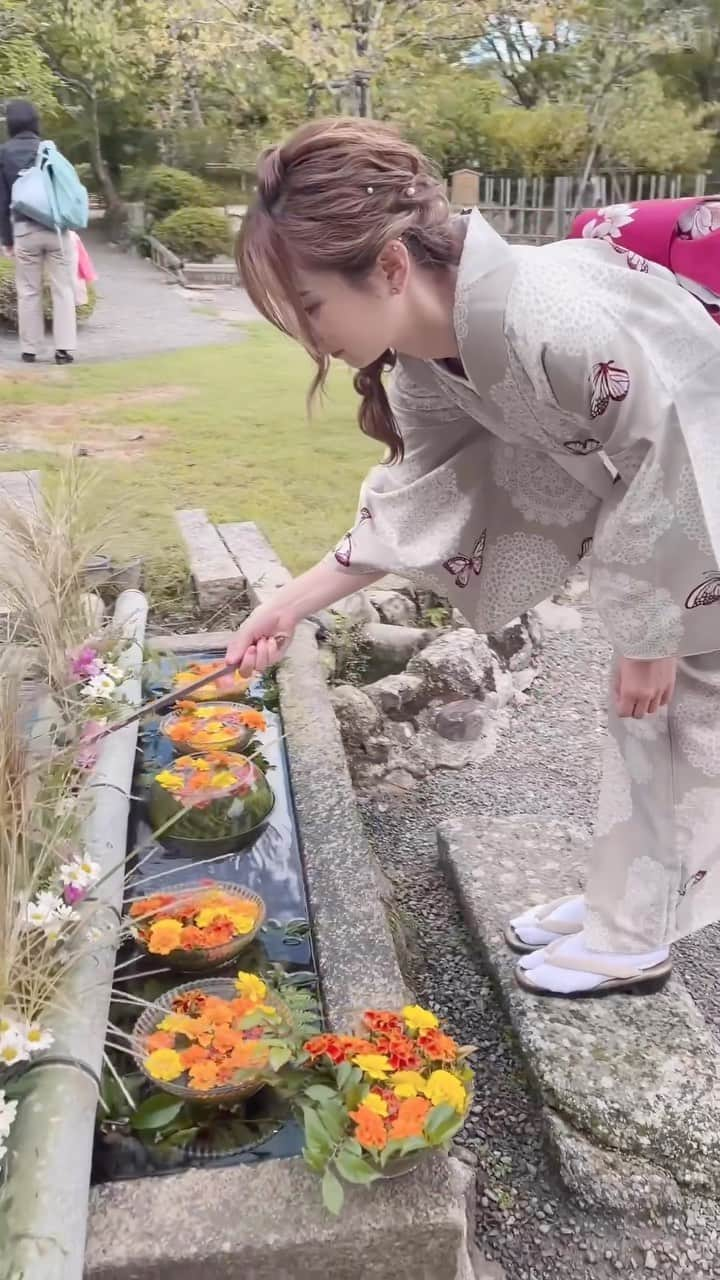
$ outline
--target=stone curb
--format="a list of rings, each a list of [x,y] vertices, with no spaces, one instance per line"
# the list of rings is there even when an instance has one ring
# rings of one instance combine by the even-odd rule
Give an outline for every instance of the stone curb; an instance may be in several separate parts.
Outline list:
[[[515,958],[504,943],[503,932],[507,920],[524,908],[581,887],[588,833],[566,823],[522,815],[513,818],[484,818],[473,823],[448,821],[438,829],[439,856],[457,892],[468,923],[486,959],[544,1105],[549,1137],[567,1185],[585,1201],[620,1211],[678,1208],[680,1185],[711,1193],[720,1190],[720,1066],[714,1040],[682,983],[674,977],[663,992],[653,997],[612,996],[584,1001],[542,999],[523,992],[514,981]]]

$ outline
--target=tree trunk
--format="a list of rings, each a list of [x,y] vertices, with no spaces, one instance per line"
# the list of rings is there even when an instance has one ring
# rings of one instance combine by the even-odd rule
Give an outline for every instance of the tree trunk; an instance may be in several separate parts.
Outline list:
[[[88,114],[89,135],[88,140],[91,165],[101,191],[106,203],[108,220],[113,234],[120,228],[124,217],[124,203],[118,193],[102,151],[97,104],[96,98],[93,94],[89,99]]]
[[[205,124],[200,103],[198,91],[194,85],[189,88],[189,94],[190,114],[193,128],[198,129],[204,129]]]

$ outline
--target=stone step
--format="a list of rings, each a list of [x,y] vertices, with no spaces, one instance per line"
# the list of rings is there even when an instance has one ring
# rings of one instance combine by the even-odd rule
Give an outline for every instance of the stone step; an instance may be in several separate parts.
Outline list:
[[[490,817],[444,823],[438,830],[439,856],[457,892],[469,926],[490,969],[532,1075],[542,1096],[549,1136],[567,1185],[585,1200],[621,1211],[677,1207],[681,1186],[716,1194],[720,1189],[720,1061],[715,1040],[681,981],[675,976],[659,995],[639,997],[618,994],[596,999],[577,1000],[538,998],[522,991],[512,976],[517,959],[504,943],[505,922],[524,908],[582,888],[589,833],[573,825],[540,817],[520,815],[509,818]]]
[[[245,578],[217,530],[203,509],[187,509],[174,512],[185,545],[192,577],[199,605],[203,608],[219,608],[228,604],[237,605],[245,590]]]
[[[253,605],[263,603],[279,588],[291,580],[292,575],[282,563],[265,536],[254,522],[219,524],[218,532],[228,552],[246,580],[248,594]]]

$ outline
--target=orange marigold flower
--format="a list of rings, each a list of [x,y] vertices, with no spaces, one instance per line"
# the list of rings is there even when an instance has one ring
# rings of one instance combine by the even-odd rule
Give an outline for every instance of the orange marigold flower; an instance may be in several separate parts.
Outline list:
[[[184,1069],[188,1070],[197,1063],[207,1061],[208,1059],[208,1050],[197,1044],[193,1044],[188,1048],[180,1053],[180,1057]]]
[[[209,1060],[203,1062],[198,1061],[191,1066],[189,1070],[189,1082],[191,1088],[200,1091],[207,1091],[215,1087],[217,1083],[217,1067],[215,1063]]]
[[[403,1140],[409,1138],[422,1136],[426,1118],[431,1108],[431,1104],[425,1097],[419,1097],[404,1099],[400,1104],[397,1115],[392,1123],[389,1134],[391,1140]]]
[[[161,918],[151,925],[147,947],[150,953],[160,955],[167,955],[178,948],[182,926],[179,921],[171,918]]]
[[[156,1031],[147,1037],[146,1045],[149,1052],[153,1052],[159,1049],[170,1048],[174,1048],[175,1044],[175,1036],[168,1032],[160,1031]]]
[[[255,1069],[262,1070],[269,1062],[269,1050],[267,1046],[252,1040],[244,1040],[235,1046],[230,1056],[230,1061],[235,1069]]]
[[[208,996],[203,1011],[203,1018],[219,1026],[220,1025],[228,1026],[232,1023],[234,1015],[230,1002],[214,996]]]
[[[203,1046],[208,1047],[212,1044],[215,1028],[213,1023],[203,1015],[196,1018],[191,1019],[184,1033],[190,1039]]]
[[[245,1017],[249,1014],[256,1011],[256,1003],[247,997],[237,996],[230,1003],[234,1019],[241,1019]]]
[[[384,1054],[388,1059],[394,1071],[418,1068],[421,1064],[421,1058],[413,1041],[401,1034],[392,1032],[378,1040],[374,1051]]]
[[[206,947],[205,932],[193,925],[186,925],[182,930],[180,937],[180,945],[182,949],[189,950]]]
[[[265,731],[267,727],[267,723],[263,714],[253,709],[247,709],[240,712],[240,718],[246,727],[259,731]]]
[[[202,1012],[208,998],[202,990],[196,989],[177,996],[173,999],[173,1007],[174,1011],[192,1016],[197,1016]]]
[[[355,1120],[357,1126],[355,1136],[360,1145],[368,1149],[382,1150],[386,1146],[388,1139],[387,1131],[382,1118],[366,1106],[361,1104],[357,1110],[349,1113],[351,1119]]]
[[[305,1051],[313,1058],[317,1058],[327,1054],[335,1062],[340,1062],[345,1058],[340,1042],[340,1037],[328,1034],[322,1034],[307,1041],[304,1046]]]
[[[230,1083],[236,1069],[233,1064],[230,1058],[226,1058],[217,1062],[217,1081],[218,1085],[223,1084]]]
[[[381,1010],[367,1010],[363,1016],[363,1022],[370,1030],[381,1033],[399,1032],[403,1032],[403,1023],[401,1017],[394,1012]]]
[[[227,920],[223,921],[217,921],[202,930],[205,946],[212,947],[223,945],[230,941],[235,935],[234,924],[230,921]]]
[[[221,1025],[217,1027],[215,1033],[213,1041],[213,1048],[219,1052],[224,1054],[232,1052],[238,1045],[243,1043],[242,1033],[233,1030],[230,1026]]]
[[[340,1036],[339,1039],[343,1048],[345,1061],[360,1055],[365,1055],[377,1053],[376,1045],[370,1041],[359,1037],[351,1036]]]
[[[454,1039],[437,1029],[430,1029],[420,1032],[417,1042],[430,1059],[453,1063],[456,1060],[459,1048]]]
[[[141,916],[149,916],[154,914],[166,907],[174,901],[172,895],[164,894],[156,894],[148,897],[139,899],[133,902],[130,908],[130,916],[134,918]]]

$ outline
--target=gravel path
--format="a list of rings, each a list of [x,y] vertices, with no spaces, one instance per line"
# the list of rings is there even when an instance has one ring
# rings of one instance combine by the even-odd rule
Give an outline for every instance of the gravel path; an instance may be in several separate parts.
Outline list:
[[[243,289],[183,290],[148,261],[114,247],[91,229],[84,237],[98,274],[98,303],[92,318],[79,329],[77,359],[83,362],[145,356],[188,347],[238,342],[242,336],[242,325],[258,316]],[[20,357],[17,336],[0,328],[0,368],[15,368]],[[52,338],[48,335],[45,359],[52,360]]]
[[[702,1201],[689,1204],[687,1217],[639,1226],[609,1221],[568,1200],[544,1151],[541,1116],[480,956],[473,949],[456,904],[438,867],[434,827],[447,816],[533,812],[591,822],[597,792],[600,744],[602,739],[608,650],[593,616],[586,610],[583,632],[547,637],[542,673],[530,690],[528,704],[510,713],[494,757],[459,773],[442,772],[395,805],[363,804],[364,819],[381,865],[395,887],[397,907],[410,938],[411,975],[419,995],[446,1018],[461,1042],[476,1044],[477,1096],[463,1139],[463,1158],[479,1161],[478,1245],[487,1258],[503,1265],[508,1280],[608,1280],[643,1274],[683,1278],[720,1277],[720,1206]],[[678,949],[680,967],[702,1009],[720,1019],[720,998],[715,993],[720,931],[716,927]]]

